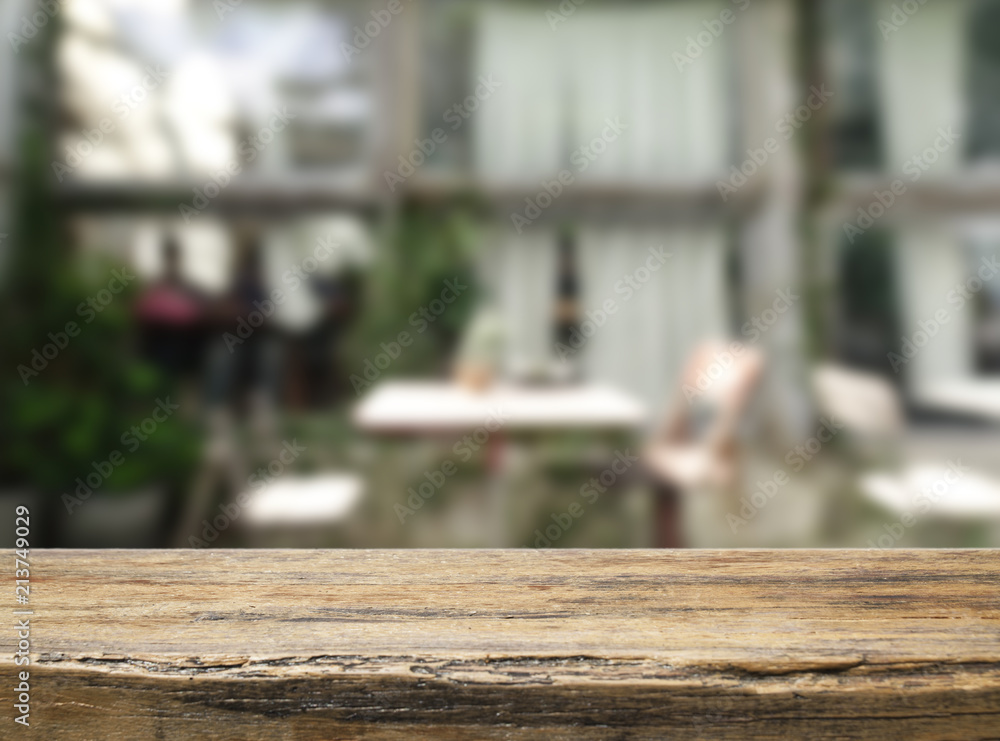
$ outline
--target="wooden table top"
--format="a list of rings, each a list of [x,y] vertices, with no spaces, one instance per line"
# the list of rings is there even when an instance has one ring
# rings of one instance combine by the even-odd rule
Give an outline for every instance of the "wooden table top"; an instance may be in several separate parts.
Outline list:
[[[19,670],[30,670],[32,691],[31,729],[15,728],[18,736],[46,738],[440,738],[723,738],[994,738],[1000,736],[1000,551],[538,551],[51,551],[32,552],[31,666],[14,667],[14,617],[1,637],[0,684],[7,695]],[[13,727],[9,701],[0,712],[5,729]]]

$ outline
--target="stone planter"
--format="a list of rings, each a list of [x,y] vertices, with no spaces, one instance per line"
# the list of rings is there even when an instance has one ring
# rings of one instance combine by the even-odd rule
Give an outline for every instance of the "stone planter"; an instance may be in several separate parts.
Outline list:
[[[167,493],[164,487],[153,486],[133,492],[117,493],[96,492],[70,515],[64,510],[60,513],[59,546],[69,548],[146,548],[156,546],[163,538],[163,530],[167,508]]]

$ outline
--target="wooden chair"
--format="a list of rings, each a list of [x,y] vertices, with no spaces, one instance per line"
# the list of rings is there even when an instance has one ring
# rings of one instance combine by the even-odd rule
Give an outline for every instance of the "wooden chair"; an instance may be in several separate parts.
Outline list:
[[[738,429],[752,395],[760,380],[764,366],[764,356],[759,350],[736,343],[709,341],[697,347],[682,373],[679,388],[663,426],[645,450],[644,461],[647,469],[659,486],[656,499],[657,543],[658,547],[679,547],[682,542],[680,530],[680,497],[684,491],[704,486],[732,487],[738,479],[740,452],[738,441]]]
[[[909,460],[905,450],[905,417],[899,395],[889,382],[878,376],[833,365],[824,365],[814,371],[813,382],[817,397],[824,411],[837,417],[855,438],[864,469],[858,481],[863,496],[886,512],[889,517],[899,521],[904,515],[932,522],[950,521],[954,524],[992,522],[1000,534],[1000,480],[963,463],[957,467],[940,456],[941,460]]]

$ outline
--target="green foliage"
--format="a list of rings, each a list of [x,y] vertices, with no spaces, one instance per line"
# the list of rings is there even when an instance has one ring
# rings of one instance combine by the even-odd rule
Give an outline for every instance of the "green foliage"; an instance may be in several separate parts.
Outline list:
[[[101,487],[109,491],[130,491],[155,482],[172,483],[189,473],[197,455],[197,435],[176,413],[158,426],[155,432],[133,452],[123,444],[122,435],[149,416],[156,407],[156,400],[172,394],[169,383],[156,369],[135,358],[131,345],[131,291],[127,289],[98,313],[81,315],[76,308],[104,287],[113,265],[103,265],[93,273],[104,277],[104,282],[82,280],[78,265],[63,265],[53,270],[44,294],[44,311],[33,313],[22,305],[16,340],[6,344],[16,364],[30,367],[32,352],[49,342],[49,332],[64,332],[67,322],[74,321],[80,330],[48,365],[25,384],[19,375],[5,377],[2,391],[5,421],[0,429],[0,474],[4,479],[33,486],[42,492],[59,493],[72,489],[74,480],[93,472],[93,464],[108,460],[114,450],[122,453],[125,461]]]
[[[126,460],[103,486],[107,490],[126,490],[156,481],[173,481],[191,470],[198,438],[178,419],[170,418],[134,453],[124,449],[120,436],[151,413],[159,396],[171,393],[166,380],[154,369],[135,359],[132,344],[131,304],[134,287],[129,286],[98,313],[87,310],[86,302],[108,286],[112,270],[123,265],[92,261],[85,265],[68,251],[60,219],[45,182],[38,178],[38,142],[30,134],[25,148],[26,172],[19,194],[11,254],[0,304],[8,325],[2,339],[6,370],[0,378],[0,402],[4,411],[0,423],[0,482],[27,486],[56,495],[73,488],[75,479],[93,472],[92,464],[105,461],[118,449]],[[65,334],[64,347],[39,370],[31,364],[55,336]],[[75,325],[76,336],[70,336],[69,323]]]
[[[102,311],[90,315],[79,306],[108,286],[112,271],[123,265],[81,260],[68,247],[71,241],[61,205],[52,195],[51,146],[44,123],[52,118],[47,96],[31,88],[20,103],[24,119],[12,224],[7,260],[1,274],[0,310],[6,322],[0,337],[0,355],[4,360],[0,381],[0,484],[30,487],[54,497],[73,488],[75,479],[93,472],[93,464],[107,461],[114,451],[121,451],[125,461],[102,486],[102,490],[130,491],[155,482],[178,482],[191,473],[198,447],[198,435],[175,413],[132,453],[121,441],[123,433],[150,415],[159,399],[172,393],[166,378],[137,359],[133,347],[131,305],[133,286],[116,296]],[[19,367],[31,369],[33,353],[53,341],[48,335],[66,332],[70,321],[80,329],[37,375],[27,375],[27,385]],[[40,80],[54,80],[51,67],[54,23],[26,52]]]
[[[361,321],[352,336],[347,350],[350,369],[362,368],[365,360],[381,352],[380,344],[393,341],[406,330],[415,341],[388,370],[390,374],[429,376],[439,371],[443,359],[453,352],[460,334],[469,321],[476,305],[477,293],[474,277],[474,261],[480,240],[476,223],[471,213],[455,209],[443,214],[412,206],[404,210],[394,231],[378,256],[369,276]],[[412,315],[441,297],[446,281],[457,281],[470,287],[422,332],[411,320]]]

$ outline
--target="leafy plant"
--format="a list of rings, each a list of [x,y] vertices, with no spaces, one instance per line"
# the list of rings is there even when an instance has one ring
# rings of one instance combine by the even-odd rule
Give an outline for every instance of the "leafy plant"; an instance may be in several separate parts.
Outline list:
[[[349,362],[353,368],[360,368],[366,359],[380,353],[380,344],[393,340],[404,330],[416,340],[391,367],[390,372],[396,374],[427,375],[439,372],[442,359],[454,351],[462,329],[468,324],[475,308],[478,294],[474,274],[474,262],[480,238],[471,210],[449,210],[446,214],[411,205],[403,211],[393,235],[387,240],[370,273],[362,315],[363,319],[354,331],[349,348]],[[423,330],[410,321],[414,313],[427,308],[440,297],[448,281],[456,281],[469,287]]]
[[[43,127],[26,126],[9,248],[3,269],[0,308],[7,323],[0,344],[5,361],[0,380],[0,486],[26,486],[52,497],[73,489],[78,476],[84,478],[118,449],[126,460],[101,487],[109,491],[127,491],[155,482],[178,482],[190,473],[199,439],[178,415],[169,418],[135,452],[123,448],[122,434],[151,414],[158,398],[171,394],[170,384],[161,374],[138,359],[133,351],[131,300],[134,287],[128,286],[99,311],[86,311],[86,302],[107,287],[113,269],[122,269],[122,264],[82,259],[71,252],[67,222],[48,182],[48,151]],[[79,331],[70,336],[66,326],[72,321]],[[60,346],[54,355],[48,345]]]
[[[125,460],[100,487],[108,491],[129,491],[157,482],[176,482],[189,472],[197,454],[197,437],[185,422],[175,415],[158,424],[155,432],[133,449],[122,440],[130,429],[151,415],[158,399],[171,395],[170,383],[158,371],[135,357],[131,347],[130,291],[124,291],[99,312],[86,314],[92,321],[83,320],[75,309],[105,286],[79,279],[79,266],[66,266],[68,273],[53,277],[45,292],[49,305],[61,307],[60,324],[35,325],[35,332],[23,332],[21,346],[13,348],[21,369],[30,368],[31,352],[47,343],[50,331],[62,332],[67,322],[75,321],[80,330],[37,375],[7,379],[3,391],[6,414],[1,469],[5,478],[54,494],[74,489],[77,477],[84,479],[117,450]],[[96,274],[110,275],[110,264]],[[29,350],[31,334],[40,339]]]

